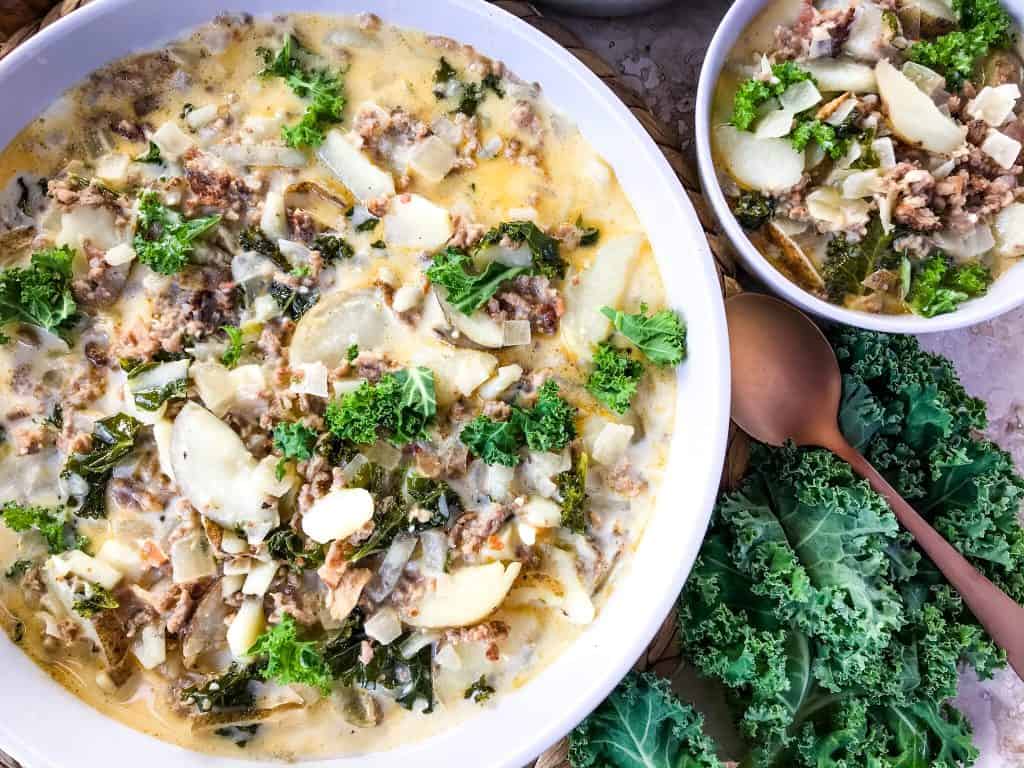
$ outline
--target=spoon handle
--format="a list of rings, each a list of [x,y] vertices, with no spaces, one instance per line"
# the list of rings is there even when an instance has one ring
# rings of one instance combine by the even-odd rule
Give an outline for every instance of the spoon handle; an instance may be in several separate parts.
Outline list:
[[[918,544],[961,596],[968,607],[997,645],[1005,650],[1010,665],[1020,678],[1024,679],[1024,609],[978,571],[915,510],[902,497],[870,463],[841,436],[836,436],[828,448],[851,465],[855,472],[868,481],[874,490],[886,499],[903,527],[913,535]]]

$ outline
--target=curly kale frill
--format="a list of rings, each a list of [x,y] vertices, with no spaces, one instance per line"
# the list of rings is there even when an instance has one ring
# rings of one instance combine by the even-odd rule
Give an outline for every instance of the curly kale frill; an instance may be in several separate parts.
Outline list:
[[[965,719],[943,702],[955,693],[958,663],[968,662],[985,678],[1005,660],[944,580],[900,529],[883,501],[843,463],[825,451],[755,446],[749,476],[739,491],[720,499],[711,530],[679,604],[679,621],[684,654],[702,673],[723,683],[730,691],[751,752],[744,764],[774,768],[837,768],[856,765],[906,765],[948,768],[971,764],[976,756]],[[985,427],[984,405],[966,395],[948,362],[921,350],[913,338],[841,329],[831,335],[845,379],[840,421],[844,433],[929,520],[991,579],[1019,601],[1024,595],[1024,534],[1016,518],[1024,487],[1005,452],[974,435]]]

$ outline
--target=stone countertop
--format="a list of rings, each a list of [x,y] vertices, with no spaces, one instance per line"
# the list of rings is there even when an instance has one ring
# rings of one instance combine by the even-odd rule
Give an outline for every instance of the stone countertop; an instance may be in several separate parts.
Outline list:
[[[719,21],[730,4],[724,0],[674,1],[661,10],[626,18],[608,19],[584,19],[551,13],[582,38],[589,48],[607,60],[636,91],[640,92],[659,118],[677,127],[683,139],[683,150],[691,150],[693,115],[697,83],[704,52]],[[988,435],[1013,454],[1018,467],[1024,469],[1024,353],[1019,345],[1024,335],[1024,308],[973,328],[921,337],[923,347],[952,359],[968,392],[987,401],[990,420]],[[973,675],[964,675],[957,704],[966,711],[975,727],[976,740],[983,753],[975,768],[1024,768],[1024,684],[1009,670],[992,681],[979,684]],[[723,708],[710,707],[711,731],[723,736]],[[685,697],[698,682],[689,677],[675,683]]]

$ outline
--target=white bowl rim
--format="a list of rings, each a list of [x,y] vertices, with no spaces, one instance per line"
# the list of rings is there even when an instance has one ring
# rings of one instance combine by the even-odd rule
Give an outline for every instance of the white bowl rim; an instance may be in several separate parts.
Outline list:
[[[888,333],[917,334],[947,331],[976,325],[1012,310],[1024,303],[1024,262],[1019,263],[999,277],[985,296],[965,302],[954,312],[929,318],[912,315],[879,315],[847,309],[817,298],[786,278],[754,246],[732,213],[716,175],[711,144],[710,121],[714,91],[721,71],[731,50],[749,23],[767,6],[778,0],[735,0],[721,21],[706,52],[699,80],[695,111],[696,142],[699,171],[705,195],[709,198],[716,217],[746,266],[774,292],[814,315],[846,325]]]
[[[635,662],[668,615],[697,556],[711,514],[726,449],[730,397],[728,340],[719,278],[697,215],[662,152],[618,97],[569,52],[521,20],[481,0],[435,0],[428,8],[402,0],[247,0],[247,9],[258,15],[302,10],[341,14],[371,9],[395,24],[454,36],[505,62],[522,75],[536,75],[557,108],[569,114],[619,176],[655,248],[670,303],[682,308],[689,330],[689,360],[676,373],[679,390],[672,444],[658,504],[625,573],[595,623],[563,654],[527,684],[463,724],[428,739],[371,755],[375,768],[404,768],[414,759],[424,766],[470,764],[484,768],[519,768],[555,742],[604,699]],[[26,692],[0,700],[0,746],[32,768],[63,768],[70,763],[95,764],[102,760],[111,768],[130,768],[143,755],[150,768],[171,768],[184,762],[209,768],[276,767],[281,763],[198,754],[153,738],[100,714],[55,683],[4,636],[0,643],[0,661],[6,668],[5,690]],[[0,125],[0,147],[65,89],[101,64],[133,51],[153,48],[216,14],[203,0],[96,0],[26,41],[0,64],[0,84],[13,105]],[[349,768],[369,758],[358,756],[306,761],[318,768]],[[74,50],[78,61],[55,65],[63,50]],[[568,705],[554,709],[568,687],[578,691]],[[576,121],[574,116],[588,107],[595,116]],[[54,732],[74,733],[75,739],[52,739]],[[681,241],[691,250],[670,259]],[[516,723],[518,734],[509,739],[509,723]]]

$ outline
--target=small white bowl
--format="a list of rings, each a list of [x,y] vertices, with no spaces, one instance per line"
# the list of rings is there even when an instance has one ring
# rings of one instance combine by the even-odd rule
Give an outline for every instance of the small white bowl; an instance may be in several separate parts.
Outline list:
[[[994,282],[986,295],[964,303],[955,312],[930,318],[913,315],[883,315],[850,310],[815,297],[785,277],[757,250],[735,218],[719,183],[713,161],[710,124],[714,91],[723,67],[736,43],[747,27],[772,0],[735,0],[714,35],[705,57],[699,82],[695,112],[697,151],[700,175],[705,193],[723,229],[739,255],[745,267],[774,292],[794,304],[820,317],[843,324],[882,332],[919,334],[951,330],[975,325],[1007,312],[1024,303],[1024,261],[1015,265]],[[1020,20],[1022,0],[1004,1]]]

